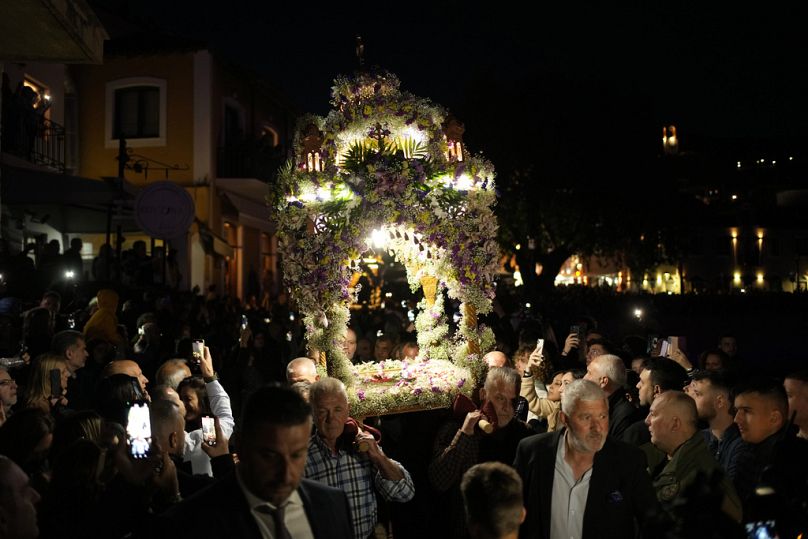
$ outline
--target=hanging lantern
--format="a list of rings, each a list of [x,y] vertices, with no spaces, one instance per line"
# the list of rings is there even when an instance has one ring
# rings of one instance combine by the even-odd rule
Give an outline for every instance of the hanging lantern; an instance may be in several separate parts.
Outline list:
[[[447,143],[447,160],[462,162],[464,159],[464,154],[462,138],[465,130],[464,124],[458,120],[454,116],[450,115],[443,124],[443,128]]]
[[[322,134],[314,124],[309,124],[305,130],[305,135],[302,140],[303,147],[304,161],[307,171],[312,172],[322,172],[325,168],[325,160],[321,153],[321,147],[324,139]]]

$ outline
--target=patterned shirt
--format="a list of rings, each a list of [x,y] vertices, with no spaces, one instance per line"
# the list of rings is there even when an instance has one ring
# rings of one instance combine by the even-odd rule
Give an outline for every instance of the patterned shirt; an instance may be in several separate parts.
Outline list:
[[[397,481],[385,479],[375,467],[366,453],[346,451],[340,448],[335,456],[316,432],[310,439],[305,470],[305,477],[342,490],[346,493],[350,507],[355,539],[367,539],[377,522],[377,510],[376,491],[387,501],[406,502],[414,497],[414,487],[410,473],[399,463],[394,461],[405,477]]]

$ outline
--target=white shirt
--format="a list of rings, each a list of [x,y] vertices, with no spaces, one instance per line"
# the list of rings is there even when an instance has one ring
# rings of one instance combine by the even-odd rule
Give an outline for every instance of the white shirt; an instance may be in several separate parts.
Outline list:
[[[285,503],[284,523],[292,539],[313,539],[313,533],[309,524],[302,501],[296,489]],[[263,539],[275,539],[274,521],[272,515],[257,508],[267,507],[274,511],[277,507],[253,495],[242,481],[238,467],[236,473],[238,484],[246,499]]]
[[[586,471],[578,481],[575,480],[571,466],[565,461],[567,431],[559,441],[555,464],[555,469],[552,492],[550,532],[550,539],[582,539],[583,520],[590,483],[592,468]]]
[[[217,417],[225,437],[229,439],[232,435],[234,427],[234,421],[229,397],[224,389],[218,381],[218,379],[206,384],[206,388],[212,414]],[[205,474],[212,477],[212,470],[209,456],[203,451],[201,446],[203,442],[202,429],[200,428],[186,434],[184,447],[183,460],[191,463],[193,474]]]

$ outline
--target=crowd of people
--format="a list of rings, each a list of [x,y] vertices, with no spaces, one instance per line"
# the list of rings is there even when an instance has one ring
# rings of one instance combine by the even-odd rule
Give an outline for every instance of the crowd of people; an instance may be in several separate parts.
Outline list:
[[[687,350],[684,339],[607,335],[590,316],[577,316],[562,339],[555,338],[556,324],[508,311],[499,302],[481,321],[494,329],[498,344],[483,357],[488,373],[473,394],[471,411],[451,408],[372,418],[353,418],[344,383],[327,375],[306,345],[302,322],[283,292],[272,293],[270,302],[240,302],[211,290],[182,292],[152,283],[146,287],[100,285],[89,299],[73,288],[69,297],[49,289],[36,301],[2,313],[0,389],[0,537],[153,537],[206,534],[240,537],[476,537],[745,537],[748,529],[776,529],[785,538],[808,530],[808,372],[798,369],[781,379],[771,378],[742,356],[735,335],[717,335],[714,349]],[[399,308],[355,311],[342,347],[354,363],[419,357],[417,334],[408,312],[415,303],[404,301]]]

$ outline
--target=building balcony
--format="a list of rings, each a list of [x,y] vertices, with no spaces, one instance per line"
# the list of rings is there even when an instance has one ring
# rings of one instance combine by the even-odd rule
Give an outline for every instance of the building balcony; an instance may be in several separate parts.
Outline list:
[[[25,162],[46,168],[59,173],[64,173],[66,160],[65,129],[62,125],[37,115],[35,111],[25,111],[21,114],[3,114],[2,137],[0,144],[3,153],[11,155]]]

